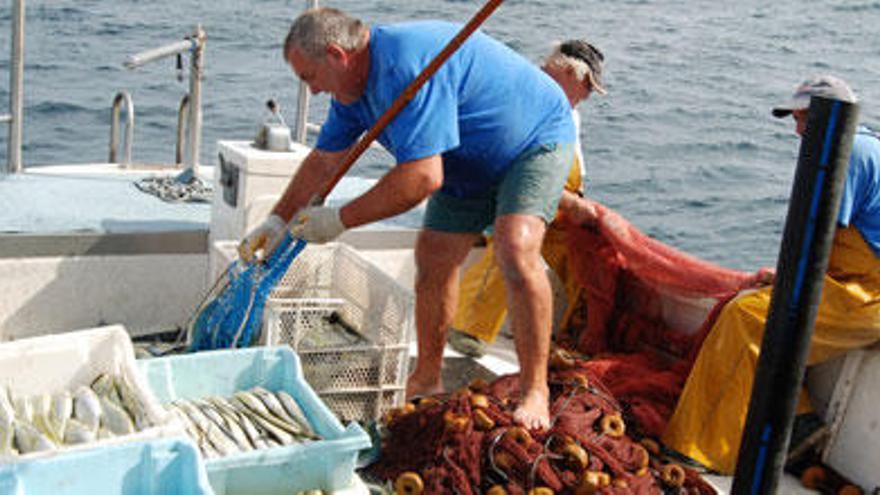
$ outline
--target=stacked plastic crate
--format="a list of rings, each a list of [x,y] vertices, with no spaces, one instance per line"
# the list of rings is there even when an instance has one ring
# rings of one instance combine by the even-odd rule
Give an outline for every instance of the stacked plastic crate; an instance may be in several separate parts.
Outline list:
[[[377,419],[389,409],[403,403],[405,399],[405,384],[409,363],[409,343],[414,327],[414,298],[411,292],[345,244],[309,245],[297,258],[276,288],[267,306],[266,327],[262,340],[269,345],[289,344],[301,358],[305,379],[337,416],[345,422],[354,421],[367,423]]]

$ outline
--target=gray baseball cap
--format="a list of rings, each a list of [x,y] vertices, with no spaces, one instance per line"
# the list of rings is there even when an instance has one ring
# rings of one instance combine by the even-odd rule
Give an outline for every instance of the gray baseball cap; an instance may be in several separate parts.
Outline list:
[[[852,103],[856,103],[856,97],[846,82],[834,76],[828,75],[818,75],[810,78],[801,83],[796,89],[790,100],[773,108],[772,111],[773,116],[780,118],[786,117],[796,110],[801,110],[809,107],[811,97],[815,96]]]
[[[573,39],[564,42],[559,45],[559,50],[563,55],[577,59],[585,63],[589,70],[588,76],[594,90],[600,94],[606,94],[607,92],[604,87],[602,75],[604,58],[603,53],[592,44],[584,40],[577,39]]]

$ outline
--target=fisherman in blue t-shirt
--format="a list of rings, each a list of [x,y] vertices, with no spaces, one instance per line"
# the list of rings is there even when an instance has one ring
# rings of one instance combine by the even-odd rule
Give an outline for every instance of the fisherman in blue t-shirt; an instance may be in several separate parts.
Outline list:
[[[515,421],[530,428],[549,427],[547,368],[551,327],[551,292],[540,251],[546,226],[554,217],[573,156],[574,128],[566,95],[550,77],[503,44],[478,31],[467,40],[377,138],[398,163],[367,192],[342,207],[309,206],[309,202],[337,173],[348,150],[458,32],[461,26],[436,20],[369,27],[336,9],[320,8],[306,11],[295,20],[285,42],[284,57],[295,73],[316,93],[331,93],[331,106],[316,145],[296,173],[269,218],[242,241],[240,252],[248,260],[257,249],[274,246],[288,227],[309,242],[328,242],[348,229],[398,215],[429,199],[416,247],[416,313],[418,356],[415,369],[408,379],[406,391],[409,398],[443,392],[440,375],[443,349],[456,307],[460,266],[482,231],[491,225],[494,230],[496,255],[506,281],[520,372],[521,397],[513,412]]]

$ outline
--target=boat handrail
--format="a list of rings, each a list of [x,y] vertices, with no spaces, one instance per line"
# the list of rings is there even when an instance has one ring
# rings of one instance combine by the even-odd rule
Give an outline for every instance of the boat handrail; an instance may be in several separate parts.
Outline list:
[[[120,116],[121,110],[120,106],[124,101],[126,111],[125,134],[125,144],[123,156],[123,161],[119,164],[124,168],[131,166],[132,162],[132,147],[135,121],[133,101],[130,94],[126,91],[120,91],[115,95],[111,109],[111,127],[110,136],[109,155],[108,159],[109,163],[119,163],[117,155],[118,148]]]
[[[175,165],[180,166],[183,164],[184,154],[188,142],[186,138],[186,131],[189,130],[187,122],[189,118],[189,95],[185,94],[181,99],[178,110],[177,135],[175,150]]]
[[[7,158],[6,174],[22,172],[22,139],[23,121],[24,45],[25,0],[14,0],[13,5],[11,37],[10,73],[10,83],[9,87],[10,101],[9,113],[0,115],[0,123],[8,123]]]
[[[186,108],[187,122],[186,129],[188,137],[185,141],[185,147],[181,148],[181,141],[180,137],[181,125],[178,126],[178,146],[177,155],[185,154],[185,165],[195,177],[198,171],[201,140],[202,117],[201,92],[201,82],[204,76],[203,69],[203,59],[206,37],[204,29],[199,23],[193,33],[182,40],[138,53],[128,57],[124,63],[125,68],[133,69],[156,60],[189,52],[190,56],[190,67],[189,90],[186,100]],[[182,100],[178,117],[179,123],[185,106]],[[176,157],[179,164],[181,158]],[[187,150],[183,154],[182,149]]]

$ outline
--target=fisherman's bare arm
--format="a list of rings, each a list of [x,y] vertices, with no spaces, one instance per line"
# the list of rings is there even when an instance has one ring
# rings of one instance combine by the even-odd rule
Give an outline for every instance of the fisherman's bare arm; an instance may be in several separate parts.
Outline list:
[[[271,212],[277,215],[286,223],[290,221],[294,214],[308,204],[316,194],[320,194],[342,164],[348,150],[329,152],[317,149],[313,149],[303,161],[299,169],[289,183],[284,193]]]
[[[386,174],[369,190],[343,207],[339,216],[346,228],[352,228],[394,216],[409,210],[428,197],[442,185],[443,177],[442,159],[438,154],[429,157],[399,164],[393,168]]]

